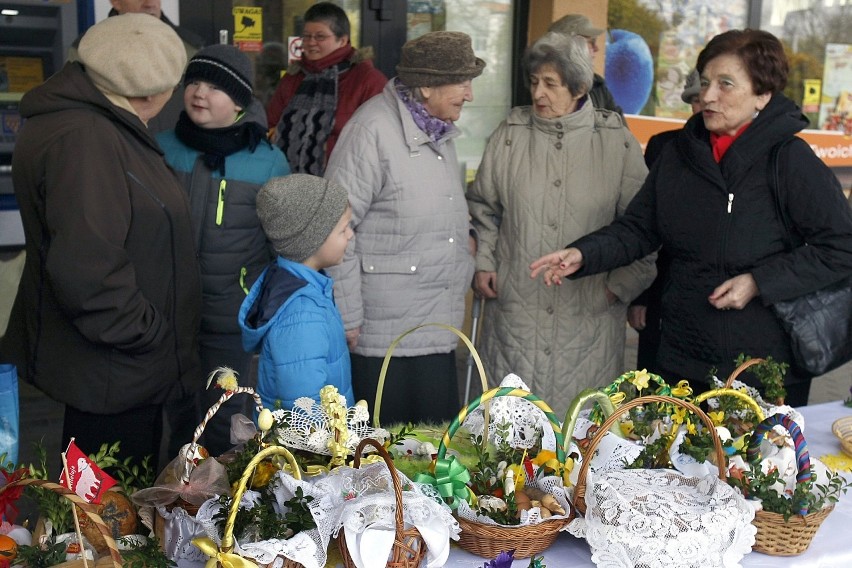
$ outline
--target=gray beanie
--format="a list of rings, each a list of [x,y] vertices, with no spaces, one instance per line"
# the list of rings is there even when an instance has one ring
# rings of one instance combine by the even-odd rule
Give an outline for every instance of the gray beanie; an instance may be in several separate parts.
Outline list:
[[[252,85],[254,77],[251,60],[234,45],[215,44],[204,48],[194,55],[187,66],[184,82],[188,84],[197,80],[208,82],[216,86],[230,96],[232,100],[245,109],[251,104],[252,96]]]
[[[406,87],[433,87],[464,82],[479,76],[487,64],[474,54],[470,37],[466,33],[450,31],[438,31],[427,33],[403,44],[400,61],[396,68],[399,79]]]
[[[690,104],[693,97],[699,94],[701,89],[699,73],[695,68],[687,77],[684,89],[681,95],[681,98],[685,103]]]
[[[80,40],[78,49],[79,61],[85,66],[86,72],[98,88],[104,91],[130,98],[144,97],[169,91],[178,85],[186,64],[186,53],[183,43],[175,31],[168,25],[151,15],[142,13],[128,13],[107,18],[91,27]]]
[[[315,253],[323,244],[343,215],[349,204],[347,191],[341,186],[333,181],[307,174],[292,174],[287,176],[272,178],[263,185],[257,196],[256,203],[258,216],[266,235],[277,254],[295,262],[302,262]]]

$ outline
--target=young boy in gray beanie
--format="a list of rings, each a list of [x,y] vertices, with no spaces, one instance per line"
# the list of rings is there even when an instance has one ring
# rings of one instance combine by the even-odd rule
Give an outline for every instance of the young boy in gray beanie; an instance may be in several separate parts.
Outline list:
[[[342,320],[333,299],[333,280],[324,273],[324,269],[340,263],[349,242],[354,234],[350,225],[352,213],[346,190],[335,182],[307,174],[295,174],[269,180],[257,195],[257,212],[266,235],[278,256],[252,287],[241,307],[239,317],[244,349],[260,353],[257,391],[265,407],[290,409],[298,397],[309,397],[319,402],[320,388],[331,384],[345,397],[348,405],[353,404],[350,361]]]

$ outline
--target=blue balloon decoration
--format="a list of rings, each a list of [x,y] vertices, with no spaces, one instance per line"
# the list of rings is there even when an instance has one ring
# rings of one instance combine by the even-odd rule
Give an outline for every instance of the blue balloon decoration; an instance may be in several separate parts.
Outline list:
[[[641,36],[633,32],[620,29],[612,29],[606,45],[605,75],[606,83],[616,102],[626,114],[638,114],[646,103],[650,95],[654,78],[654,63],[649,47]]]

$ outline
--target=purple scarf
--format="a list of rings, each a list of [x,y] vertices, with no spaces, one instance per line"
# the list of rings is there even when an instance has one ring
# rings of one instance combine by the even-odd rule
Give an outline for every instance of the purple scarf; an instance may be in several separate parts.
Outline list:
[[[414,97],[410,88],[404,85],[396,78],[394,81],[394,86],[398,95],[410,113],[415,123],[428,137],[431,141],[436,143],[449,133],[453,131],[454,127],[452,123],[433,116],[427,111],[423,104],[417,101]]]

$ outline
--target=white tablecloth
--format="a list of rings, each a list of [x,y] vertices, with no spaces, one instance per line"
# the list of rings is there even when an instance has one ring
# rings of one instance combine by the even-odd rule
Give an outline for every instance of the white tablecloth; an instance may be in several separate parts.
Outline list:
[[[779,557],[753,552],[744,557],[742,567],[827,568],[852,568],[852,493],[843,496],[820,528],[807,551],[799,556]],[[805,419],[804,434],[808,443],[810,455],[815,457],[840,453],[840,441],[831,433],[831,425],[838,418],[852,414],[852,410],[838,401],[799,408]],[[569,568],[594,567],[586,540],[576,538],[566,533],[561,533],[554,544],[542,554],[547,568]],[[485,559],[470,554],[454,546],[446,568],[482,568]],[[529,563],[529,559],[519,559],[512,564],[513,568],[525,568]]]

